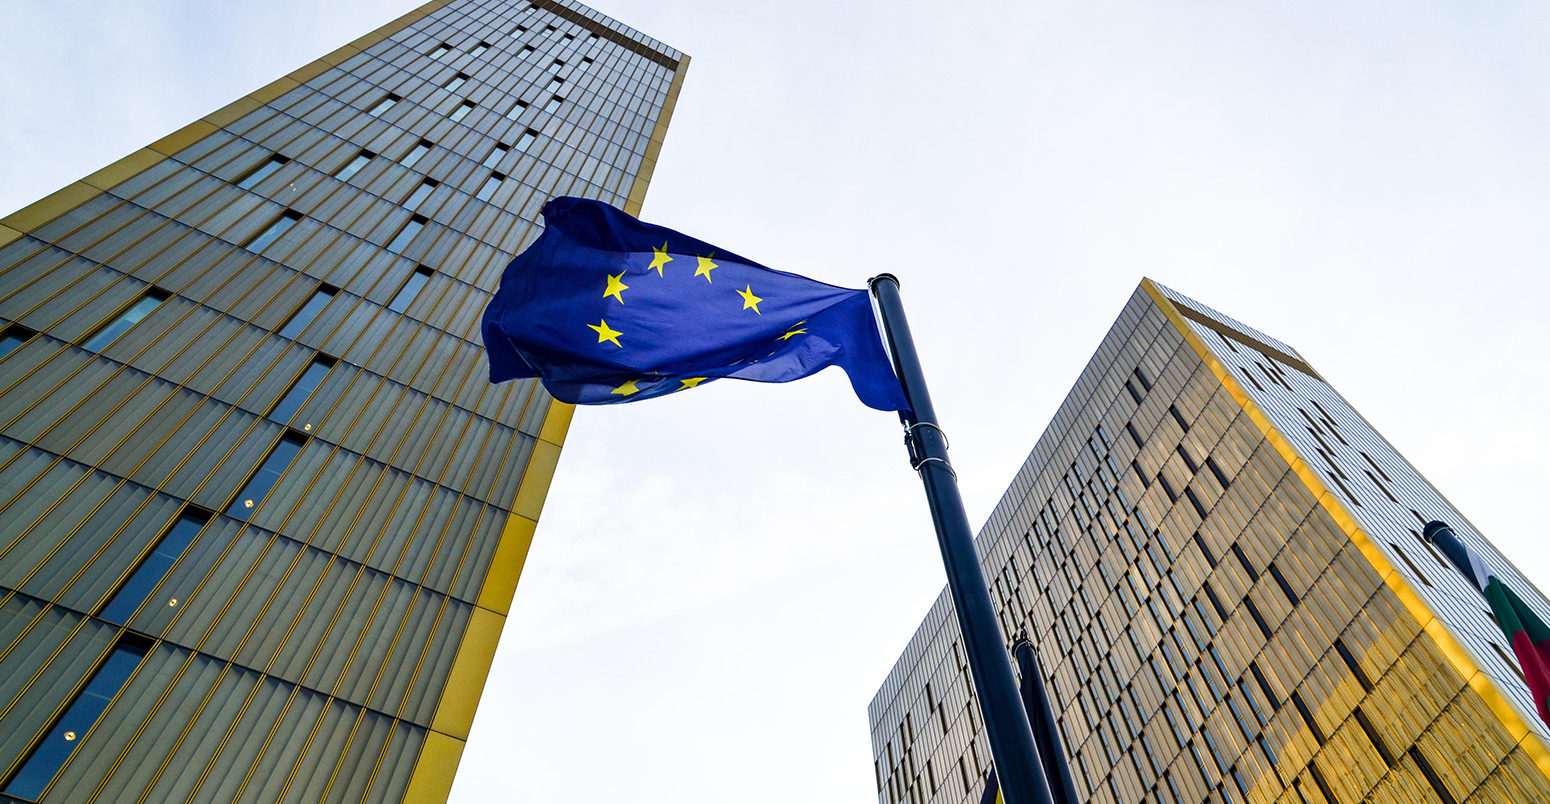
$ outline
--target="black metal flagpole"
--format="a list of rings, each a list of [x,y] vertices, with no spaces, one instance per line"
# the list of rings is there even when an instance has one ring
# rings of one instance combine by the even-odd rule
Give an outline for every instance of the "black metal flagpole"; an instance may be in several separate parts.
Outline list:
[[[947,441],[940,430],[903,309],[896,277],[885,273],[872,278],[868,284],[881,312],[883,333],[912,413],[902,415],[911,462],[922,478],[945,566],[947,578],[1004,801],[1008,804],[1050,804],[1052,800],[1006,649],[998,628],[988,586],[973,545],[973,535],[947,454]]]
[[[1022,679],[1020,688],[1026,713],[1033,731],[1043,770],[1050,785],[1054,804],[1080,804],[1048,694],[1044,684],[1036,648],[1024,631],[1014,642],[1013,653]]]

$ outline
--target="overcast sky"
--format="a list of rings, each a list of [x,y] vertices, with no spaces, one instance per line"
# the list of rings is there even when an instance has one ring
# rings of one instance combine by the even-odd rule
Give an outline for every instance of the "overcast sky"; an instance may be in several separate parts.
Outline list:
[[[1319,3],[867,2],[704,3],[597,0],[594,6],[694,57],[643,215],[772,266],[855,287],[880,270],[897,273],[974,524],[983,521],[1141,277],[1149,276],[1293,345],[1542,589],[1550,582],[1544,523],[1547,373],[1550,152],[1550,6],[1522,4]],[[907,466],[895,418],[861,407],[838,371],[782,387],[728,382],[642,404],[577,412],[454,791],[453,802],[852,802],[876,800],[865,707],[945,581],[919,483]],[[416,6],[401,0],[138,2],[10,0],[0,35],[0,213],[17,209]]]

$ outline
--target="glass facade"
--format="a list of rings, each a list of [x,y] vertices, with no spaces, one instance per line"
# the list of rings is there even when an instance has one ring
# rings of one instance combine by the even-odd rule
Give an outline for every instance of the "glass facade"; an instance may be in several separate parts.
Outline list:
[[[0,221],[0,710],[0,801],[444,801],[567,427],[570,412],[530,382],[489,385],[477,319],[507,260],[538,235],[538,209],[551,195],[593,196],[638,213],[688,61],[680,52],[569,0],[438,0]],[[554,77],[565,78],[568,102],[544,111]]]
[[[1418,538],[1425,519],[1444,519],[1545,617],[1550,604],[1290,347],[1154,283],[1141,283],[977,538],[1007,644],[1025,630],[1036,644],[1080,796],[1094,802],[1283,802],[1294,803],[1538,801],[1550,799],[1550,737],[1480,596]],[[990,761],[949,601],[944,593],[933,607],[869,707],[879,802],[978,802]]]

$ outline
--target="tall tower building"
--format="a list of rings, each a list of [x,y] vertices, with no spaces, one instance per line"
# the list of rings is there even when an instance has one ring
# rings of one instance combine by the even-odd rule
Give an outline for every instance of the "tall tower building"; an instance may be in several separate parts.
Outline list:
[[[1150,281],[1142,281],[979,534],[978,546],[1008,644],[1024,629],[1036,645],[1080,796],[1092,802],[1283,802],[1287,804],[1550,801],[1550,737],[1484,600],[1419,534],[1427,519],[1444,520],[1545,618],[1550,604],[1291,347]],[[869,707],[879,798],[885,804],[977,802],[990,761],[949,600],[941,595]]]
[[[550,195],[586,195],[638,212],[689,60],[682,53],[570,0],[436,0],[0,221],[0,801],[220,802],[435,801],[446,797],[571,415],[532,382],[490,386],[477,322],[508,258],[536,236],[538,208]]]

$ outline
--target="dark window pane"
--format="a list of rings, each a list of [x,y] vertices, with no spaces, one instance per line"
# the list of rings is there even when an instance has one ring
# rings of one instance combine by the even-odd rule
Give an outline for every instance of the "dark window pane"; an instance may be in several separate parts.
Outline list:
[[[433,144],[425,140],[419,140],[401,160],[401,164],[406,168],[414,166],[430,149]]]
[[[527,129],[520,136],[515,147],[518,152],[525,152],[532,143],[536,140],[537,132],[531,129]]]
[[[334,289],[325,286],[318,289],[291,317],[278,333],[283,337],[294,338],[303,331],[334,296]]]
[[[244,244],[245,248],[259,253],[291,228],[301,219],[300,213],[288,209],[261,232]]]
[[[453,76],[443,87],[449,91],[454,91],[462,86],[470,78],[466,74],[458,73]]]
[[[522,101],[516,101],[511,108],[505,115],[506,119],[515,120],[520,116],[520,114],[528,108],[528,104]]]
[[[471,56],[479,56],[488,50],[490,46],[488,43],[481,41],[472,49],[469,52]]]
[[[158,289],[153,289],[112,321],[101,327],[82,344],[83,348],[94,351],[102,349],[141,320],[168,298],[168,294]]]
[[[509,147],[503,144],[497,144],[486,157],[481,165],[492,168],[497,167],[502,158],[510,151]]]
[[[108,621],[125,625],[192,542],[207,520],[206,515],[190,510],[180,516],[145,557],[104,608],[99,616]]]
[[[499,174],[492,174],[484,183],[476,195],[477,198],[482,201],[488,201],[503,182],[503,177]]]
[[[269,418],[280,423],[289,423],[291,419],[321,383],[333,364],[332,359],[320,356],[313,360],[269,413]],[[312,425],[308,423],[303,426],[303,431],[310,431]]]
[[[235,185],[241,189],[247,190],[251,189],[265,178],[272,174],[289,161],[285,156],[274,155],[241,177]]]
[[[226,515],[241,519],[247,519],[273,487],[298,453],[305,442],[303,437],[288,432],[273,449],[226,511]]]
[[[406,209],[413,211],[418,209],[438,185],[433,180],[426,180],[416,187],[412,193],[405,201],[403,205]]]
[[[468,101],[464,101],[455,108],[450,115],[450,119],[454,122],[460,121],[466,117],[470,111],[474,108],[475,104]]]
[[[148,645],[134,639],[124,639],[117,645],[75,699],[68,706],[17,772],[11,777],[4,790],[6,794],[26,799],[37,800],[54,777],[126,682],[146,654]]]
[[[415,215],[385,248],[392,253],[401,253],[423,228],[428,219],[421,216]]]
[[[0,331],[0,360],[30,339],[36,333],[18,325],[13,324]]]
[[[428,55],[431,60],[438,60],[451,51],[451,47],[447,44],[443,43],[434,48]]]
[[[368,113],[373,116],[378,116],[394,106],[401,98],[394,94],[390,94],[370,109]]]
[[[551,97],[551,98],[546,105],[544,111],[551,114],[557,111],[561,106],[564,99],[557,95]]]
[[[404,312],[425,285],[432,274],[431,270],[422,266],[416,269],[390,303],[388,309],[398,312]]]
[[[356,173],[368,163],[375,155],[371,152],[366,150],[362,150],[339,170],[333,176],[342,181],[348,179]]]

